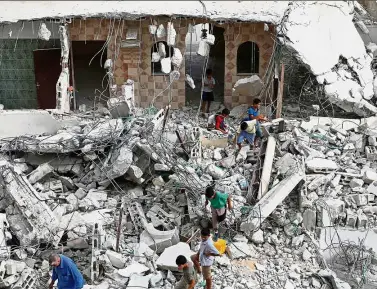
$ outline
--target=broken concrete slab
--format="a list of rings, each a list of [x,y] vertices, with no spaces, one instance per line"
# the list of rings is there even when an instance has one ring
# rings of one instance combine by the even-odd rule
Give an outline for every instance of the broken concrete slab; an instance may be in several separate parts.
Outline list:
[[[326,172],[336,170],[338,169],[338,166],[333,160],[321,158],[313,158],[313,159],[306,161],[306,168],[313,172]]]
[[[3,162],[0,166],[0,171],[6,191],[6,197],[12,205],[7,208],[6,210],[9,223],[12,230],[22,244],[27,245],[34,244],[42,241],[55,243],[59,242],[64,231],[59,231],[56,217],[49,207],[42,200],[38,193],[32,186],[25,176],[16,172],[9,163]]]
[[[31,184],[34,184],[40,180],[47,175],[54,171],[54,169],[50,164],[49,166],[48,162],[37,167],[28,177],[28,179]]]
[[[269,135],[267,142],[267,146],[264,159],[262,173],[260,180],[260,182],[258,192],[258,199],[262,198],[267,192],[269,187],[271,175],[271,172],[273,167],[273,163],[275,155],[276,141],[274,137],[270,136]]]
[[[156,262],[157,267],[163,270],[178,271],[178,268],[175,262],[176,258],[180,255],[186,256],[187,260],[191,260],[191,256],[195,254],[195,252],[191,251],[190,246],[186,243],[180,242],[180,243],[165,249]]]
[[[272,212],[287,196],[303,179],[304,175],[302,172],[297,172],[286,178],[276,185],[269,191],[266,194],[254,207],[249,214],[246,221],[242,222],[240,228],[242,231],[248,234],[252,233],[255,229],[259,227],[263,222]]]

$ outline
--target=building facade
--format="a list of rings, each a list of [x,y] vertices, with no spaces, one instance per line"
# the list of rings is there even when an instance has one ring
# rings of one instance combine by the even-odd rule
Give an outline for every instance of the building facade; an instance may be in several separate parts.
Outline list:
[[[132,21],[118,18],[73,18],[67,26],[69,39],[72,45],[70,60],[71,81],[76,91],[76,104],[86,103],[90,105],[97,101],[105,101],[109,96],[106,71],[103,66],[106,59],[110,58],[113,62],[113,83],[119,88],[128,78],[135,82],[135,103],[142,107],[149,107],[152,101],[156,107],[162,107],[170,103],[173,109],[180,108],[186,104],[186,90],[191,89],[185,82],[185,64],[188,60],[184,59],[179,70],[181,76],[169,86],[170,81],[168,75],[162,73],[158,64],[152,62],[151,55],[157,48],[160,42],[164,43],[168,56],[171,50],[166,44],[166,37],[159,38],[149,33],[149,26],[154,22],[167,28],[167,22],[172,22],[176,31],[176,46],[185,57],[186,44],[186,37],[189,25],[203,23],[201,19],[188,18],[152,17]],[[257,73],[262,80],[270,61],[273,50],[275,34],[275,28],[273,24],[239,22],[220,24],[213,22],[208,22],[212,25],[223,29],[223,41],[218,42],[211,46],[211,50],[221,45],[225,46],[225,53],[219,61],[224,67],[220,70],[222,75],[217,75],[224,84],[223,103],[228,107],[251,102],[249,97],[235,95],[232,89],[237,80]],[[51,44],[43,48],[41,39],[34,43],[33,38],[38,39],[35,32],[18,43],[25,42],[22,51],[29,58],[33,56],[39,59],[48,59],[50,63],[44,63],[40,60],[29,61],[28,72],[25,76],[29,79],[27,88],[31,91],[37,91],[29,95],[29,100],[25,101],[28,105],[20,107],[13,103],[11,107],[5,102],[10,93],[0,96],[0,102],[5,103],[5,108],[53,108],[55,96],[53,89],[56,82],[51,85],[46,84],[47,80],[41,76],[44,70],[48,75],[49,69],[54,70],[51,77],[60,72],[55,66],[60,66],[59,54],[48,50]],[[4,66],[0,65],[0,83],[4,82],[3,75],[7,75]],[[127,36],[132,30],[134,45],[127,45]],[[34,77],[36,87],[29,87],[33,71],[40,74]],[[53,26],[53,34],[52,38],[59,42],[56,30]],[[0,49],[7,49],[10,44],[1,46]],[[15,43],[14,39],[11,43],[10,53]],[[8,57],[10,67],[12,57]],[[61,47],[58,43],[52,48]],[[39,50],[39,57],[34,51]],[[200,87],[202,83],[194,83]],[[45,99],[52,97],[50,101]],[[25,24],[30,25],[30,21]]]

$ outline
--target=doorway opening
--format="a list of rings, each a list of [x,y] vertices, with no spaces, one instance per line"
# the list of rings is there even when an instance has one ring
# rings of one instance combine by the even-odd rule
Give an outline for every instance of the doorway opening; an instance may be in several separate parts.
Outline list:
[[[105,77],[107,72],[104,68],[104,64],[107,58],[107,54],[106,52],[101,56],[102,52],[98,53],[102,48],[106,41],[72,41],[72,45],[73,65],[75,85],[76,109],[79,105],[84,104],[89,108],[93,107],[95,103],[101,103],[105,104],[109,97],[108,81]]]
[[[185,73],[190,75],[193,79],[195,83],[195,90],[186,84],[186,103],[189,105],[197,105],[200,103],[201,95],[202,77],[205,72],[205,68],[209,68],[213,70],[213,76],[216,82],[214,90],[214,101],[222,103],[224,102],[224,91],[225,69],[225,44],[224,35],[225,29],[211,24],[208,23],[204,24],[198,24],[194,26],[192,30],[187,33],[185,41],[186,48],[185,57]],[[208,34],[210,30],[215,37],[215,44],[210,46],[210,51],[207,66],[205,67],[207,58],[196,54],[197,52],[201,38],[202,29],[207,29]]]

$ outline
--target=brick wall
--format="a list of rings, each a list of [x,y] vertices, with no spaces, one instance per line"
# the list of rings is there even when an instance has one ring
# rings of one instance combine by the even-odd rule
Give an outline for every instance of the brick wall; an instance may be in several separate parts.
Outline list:
[[[111,36],[105,57],[112,57],[115,66],[114,71],[115,83],[120,86],[129,78],[135,81],[135,96],[137,104],[147,108],[156,95],[161,94],[155,101],[155,107],[162,107],[168,103],[170,89],[166,89],[169,82],[169,76],[153,75],[151,69],[151,49],[156,40],[147,29],[152,20],[133,21],[102,19],[75,19],[70,25],[70,35],[72,41],[100,40],[104,41],[108,40],[109,31],[113,31],[114,36],[118,30],[118,37]],[[270,31],[264,32],[264,23],[234,23],[225,26],[225,86],[224,101],[226,106],[231,107],[250,101],[244,97],[232,95],[232,88],[237,80],[246,76],[239,76],[236,69],[237,57],[237,47],[245,41],[252,41],[258,43],[260,54],[259,67],[259,77],[263,77],[271,55],[273,45],[272,28],[270,25]],[[183,61],[180,71],[180,79],[171,85],[172,108],[179,108],[185,105],[185,65]],[[173,21],[176,32],[176,47],[180,49],[183,56],[185,52],[185,38],[190,20],[177,19]],[[141,33],[141,48],[120,48],[121,39],[125,39],[126,32],[128,27],[138,28]],[[166,27],[170,18],[165,17],[153,18]],[[157,40],[158,41],[166,41],[166,37]],[[196,21],[197,25],[202,21]]]
[[[151,22],[151,19],[140,21],[124,21],[104,19],[88,19],[84,20],[76,19],[70,24],[70,35],[72,41],[98,40],[107,41],[110,30],[118,31],[118,37],[112,36],[109,43],[106,57],[113,59],[115,83],[120,86],[128,79],[135,80],[135,94],[136,102],[143,107],[149,106],[151,102],[157,95],[162,94],[155,99],[155,106],[160,108],[169,102],[169,95],[170,89],[167,89],[169,81],[169,76],[159,75],[153,75],[151,69],[151,49],[156,40],[149,32],[148,26]],[[171,87],[172,108],[178,108],[184,106],[185,102],[185,66],[183,61],[180,71],[181,76],[179,80],[174,82]],[[125,39],[126,32],[128,27],[137,28],[141,33],[141,49],[137,48],[120,48],[121,39]],[[186,21],[180,20],[173,20],[174,26],[177,33],[176,40],[176,47],[180,49],[183,56],[185,51],[185,37],[187,33],[187,25],[182,24]],[[159,24],[163,24],[166,28],[169,18],[155,18]],[[166,41],[166,37],[157,39],[157,41]],[[123,32],[122,37],[120,32],[123,27]]]
[[[239,45],[247,41],[255,42],[259,48],[259,76],[262,80],[263,78],[269,63],[270,58],[272,54],[274,42],[273,39],[274,31],[274,27],[270,25],[269,27],[269,31],[264,31],[264,23],[232,23],[227,26],[224,33],[225,43],[225,81],[224,102],[226,107],[233,107],[240,104],[251,103],[252,99],[245,96],[240,96],[232,93],[232,89],[234,85],[239,79],[251,76],[252,75],[237,75],[237,50]]]

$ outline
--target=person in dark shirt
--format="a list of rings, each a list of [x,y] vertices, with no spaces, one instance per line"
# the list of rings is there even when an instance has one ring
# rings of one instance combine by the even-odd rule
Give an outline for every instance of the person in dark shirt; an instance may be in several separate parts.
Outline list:
[[[56,280],[58,280],[58,286],[57,284],[58,289],[81,289],[85,284],[85,282],[82,275],[78,269],[75,263],[69,258],[63,255],[53,254],[49,258],[49,264],[53,267],[52,276],[52,280],[49,286],[49,289],[52,289]]]
[[[220,131],[224,133],[224,134],[228,134],[227,133],[226,129],[227,127],[224,120],[228,117],[230,113],[229,109],[225,108],[224,107],[221,114],[215,116],[215,129]]]

